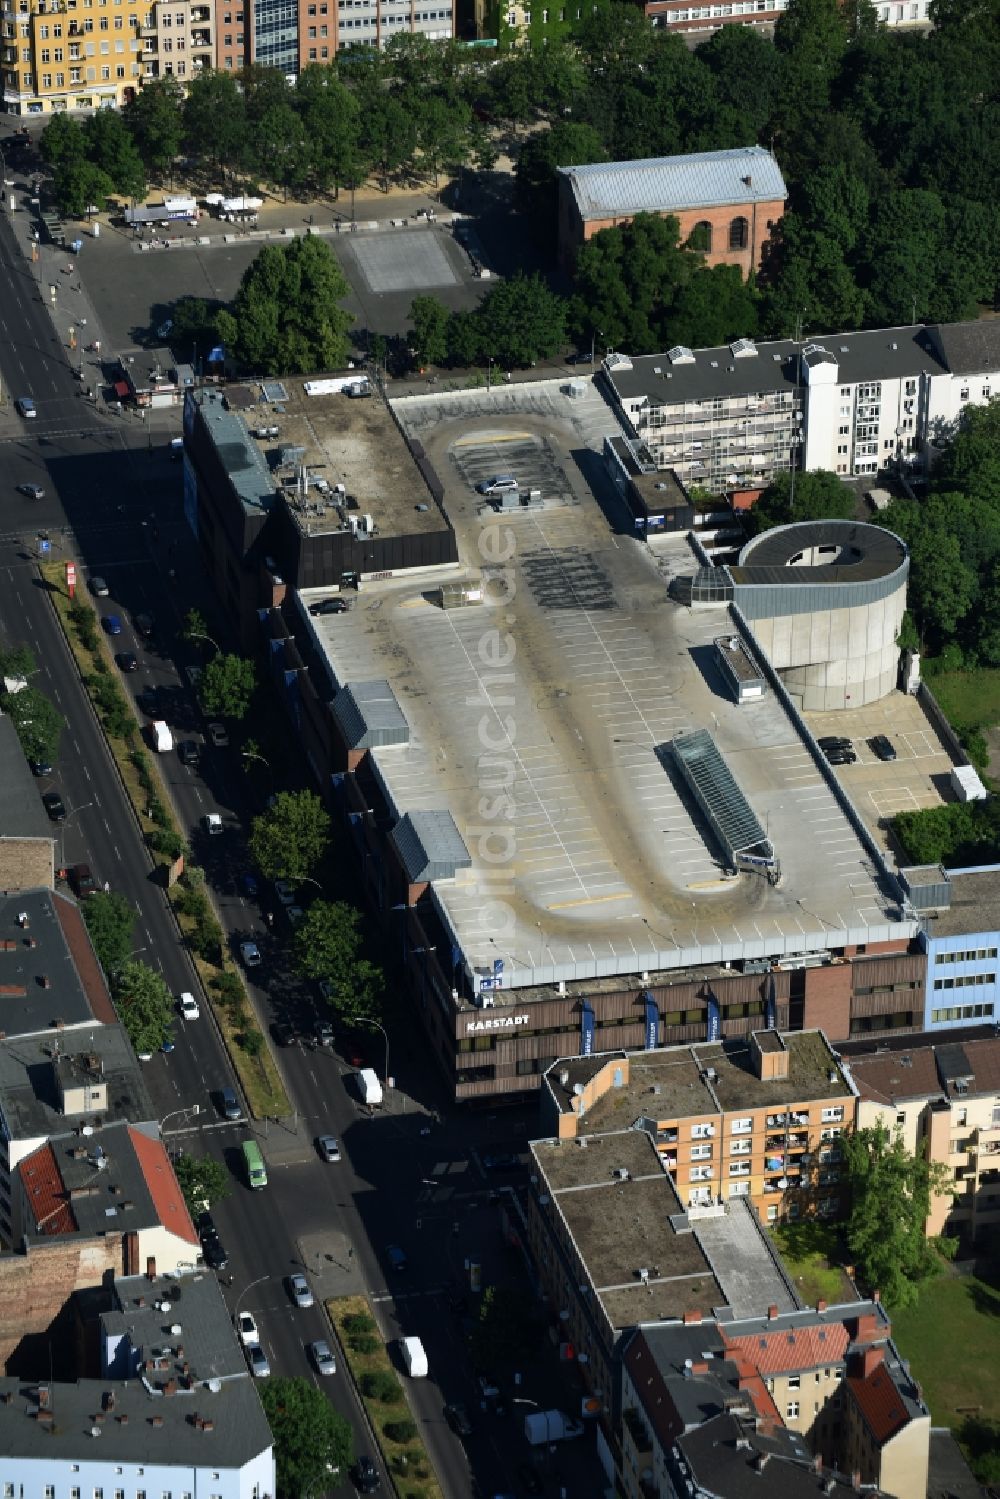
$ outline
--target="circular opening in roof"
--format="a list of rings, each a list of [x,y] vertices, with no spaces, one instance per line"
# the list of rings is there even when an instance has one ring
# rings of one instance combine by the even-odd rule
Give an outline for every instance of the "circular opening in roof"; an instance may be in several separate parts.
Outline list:
[[[795,567],[851,566],[856,564],[862,560],[862,553],[854,546],[825,543],[795,553],[787,559],[786,566]]]

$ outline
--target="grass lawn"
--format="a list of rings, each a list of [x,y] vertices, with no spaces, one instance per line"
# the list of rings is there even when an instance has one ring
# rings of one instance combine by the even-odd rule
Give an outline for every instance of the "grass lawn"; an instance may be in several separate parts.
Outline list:
[[[964,729],[989,727],[1000,723],[1000,669],[979,668],[966,671],[946,672],[928,677],[928,685],[951,723]]]
[[[395,1382],[393,1396],[388,1400],[373,1398],[361,1391],[361,1396],[375,1431],[399,1499],[444,1499],[423,1443],[418,1435],[408,1442],[400,1442],[387,1435],[387,1427],[405,1422],[414,1424],[410,1409],[366,1298],[361,1295],[328,1300],[326,1306],[359,1390],[366,1375],[390,1375]],[[371,1351],[361,1353],[353,1347],[344,1320],[353,1316],[363,1316],[371,1321]]]
[[[893,1336],[903,1356],[909,1360],[914,1377],[920,1382],[935,1425],[959,1428],[967,1416],[974,1414],[993,1420],[1000,1420],[1000,1289],[980,1279],[944,1273],[924,1287],[915,1306],[892,1313]]]
[[[798,1294],[805,1304],[814,1306],[821,1298],[832,1304],[854,1300],[856,1295],[853,1284],[842,1268],[843,1253],[837,1231],[828,1225],[808,1221],[786,1224],[770,1230]]]

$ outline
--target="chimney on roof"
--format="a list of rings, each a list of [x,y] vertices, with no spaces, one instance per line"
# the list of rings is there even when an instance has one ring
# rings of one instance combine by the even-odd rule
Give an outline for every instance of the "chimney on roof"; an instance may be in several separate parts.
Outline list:
[[[880,1304],[880,1290],[876,1287],[872,1293],[871,1298],[872,1302],[877,1305]]]
[[[178,1387],[177,1381],[171,1378],[166,1381],[162,1387],[163,1395],[168,1397],[176,1394]]]
[[[39,1409],[48,1409],[50,1405],[50,1389],[48,1385],[40,1384],[37,1389],[37,1401]]]
[[[155,1415],[150,1418],[150,1424],[155,1428],[161,1428],[164,1423],[164,1418],[159,1415]]]
[[[813,1458],[812,1463],[813,1470],[817,1475],[822,1471],[823,1463],[822,1453],[817,1453]]]
[[[115,1407],[116,1399],[114,1390],[104,1391],[103,1400],[103,1409],[106,1411],[113,1411]]]
[[[690,1309],[684,1313],[683,1322],[685,1326],[699,1325],[702,1320],[702,1313],[700,1309]]]
[[[769,1453],[765,1451],[760,1451],[756,1453],[754,1461],[754,1470],[759,1473],[763,1472],[767,1465],[769,1457]]]
[[[129,1418],[128,1413],[122,1411],[116,1418],[120,1425],[127,1425]]]
[[[866,1348],[863,1353],[861,1364],[862,1376],[866,1378],[873,1373],[876,1368],[884,1362],[885,1350],[880,1344]]]
[[[826,1300],[820,1297],[816,1304],[816,1310],[818,1314],[824,1314],[828,1308],[828,1304]]]
[[[767,1314],[768,1320],[775,1320],[779,1315],[779,1309],[776,1303],[768,1306]]]
[[[851,1473],[851,1480],[852,1486],[855,1491],[860,1491],[861,1485],[861,1471],[856,1469]]]
[[[147,1256],[146,1275],[150,1281],[155,1281],[156,1277],[156,1260],[154,1256]]]

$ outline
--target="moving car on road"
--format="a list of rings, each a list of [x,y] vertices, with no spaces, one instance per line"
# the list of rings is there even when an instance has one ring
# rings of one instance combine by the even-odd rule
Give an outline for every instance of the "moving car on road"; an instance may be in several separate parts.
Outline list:
[[[24,419],[35,419],[37,416],[37,410],[34,402],[32,398],[28,396],[23,396],[15,400],[15,409],[20,416]]]
[[[139,663],[135,654],[131,652],[123,652],[115,654],[115,661],[121,671],[126,674],[132,673],[138,670]]]
[[[208,835],[213,836],[222,834],[224,830],[222,818],[220,814],[216,813],[209,813],[202,816],[202,825],[203,829]]]
[[[255,942],[248,940],[240,943],[240,955],[245,968],[254,968],[261,965],[262,959],[258,946]]]
[[[360,1455],[357,1460],[352,1475],[353,1482],[358,1492],[364,1494],[369,1494],[378,1490],[381,1484],[381,1477],[371,1457],[367,1455]]]
[[[336,1363],[328,1344],[325,1340],[315,1340],[309,1346],[309,1351],[318,1373],[324,1376],[336,1374]]]
[[[270,1366],[266,1355],[260,1345],[256,1344],[247,1349],[247,1355],[252,1375],[256,1378],[265,1378],[270,1376]]]
[[[200,1018],[200,1006],[192,993],[185,991],[179,995],[178,1006],[181,1017],[186,1020],[195,1020]]]
[[[302,1309],[306,1309],[314,1306],[314,1296],[305,1276],[299,1272],[287,1277],[286,1285],[290,1296],[296,1306]]]
[[[107,634],[114,637],[122,634],[122,623],[120,615],[115,614],[110,614],[102,617],[102,626]]]
[[[341,1153],[338,1140],[330,1135],[323,1135],[317,1138],[316,1145],[321,1158],[328,1163],[335,1163],[341,1161]]]
[[[17,485],[17,491],[31,499],[39,500],[45,497],[45,490],[41,485],[30,483],[25,483]]]
[[[208,724],[206,732],[211,743],[214,747],[228,747],[230,740],[228,732],[223,724],[216,722],[212,722]]]
[[[241,1312],[237,1318],[237,1329],[241,1342],[248,1347],[259,1343],[260,1339],[257,1325],[253,1316],[250,1312]]]

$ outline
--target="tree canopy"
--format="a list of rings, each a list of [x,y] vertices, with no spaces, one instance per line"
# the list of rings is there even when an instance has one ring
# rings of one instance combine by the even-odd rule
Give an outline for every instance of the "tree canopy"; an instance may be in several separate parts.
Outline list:
[[[308,790],[296,792],[279,792],[272,807],[253,820],[249,842],[251,857],[264,876],[272,880],[280,878],[295,882],[311,876],[325,854],[330,839],[330,818],[319,797]]]
[[[29,684],[14,692],[0,691],[0,711],[9,716],[28,762],[52,763],[56,760],[64,721],[62,716],[48,698],[37,688]]]
[[[120,893],[99,891],[94,893],[83,903],[82,913],[94,950],[105,973],[110,975],[130,960],[132,949],[132,939],[137,913],[126,897]]]
[[[296,968],[303,976],[330,984],[330,1005],[342,1018],[379,1016],[383,1007],[384,977],[380,968],[363,955],[362,915],[358,909],[344,902],[318,900],[311,905],[296,929],[293,948]]]
[[[847,1228],[848,1243],[870,1288],[879,1290],[890,1308],[904,1307],[915,1301],[920,1284],[937,1269],[937,1255],[924,1230],[933,1198],[947,1188],[947,1169],[941,1162],[929,1162],[923,1149],[916,1156],[908,1150],[899,1132],[893,1136],[881,1125],[859,1129],[842,1137],[841,1144],[851,1196],[851,1208]]]
[[[247,715],[256,685],[256,670],[252,660],[233,654],[217,653],[204,667],[198,685],[198,697],[205,713],[241,720]]]
[[[241,363],[251,369],[276,373],[308,373],[345,364],[351,316],[339,304],[350,290],[335,256],[325,241],[315,236],[304,236],[284,246],[266,245],[244,273],[230,312],[218,314],[216,326]]]
[[[309,1499],[334,1487],[331,1476],[336,1470],[345,1475],[353,1460],[353,1433],[348,1422],[329,1401],[325,1393],[308,1378],[278,1376],[259,1382],[257,1387],[274,1439],[277,1470],[277,1490],[282,1499]]]
[[[174,1170],[189,1212],[193,1219],[202,1211],[227,1197],[231,1189],[230,1174],[222,1163],[212,1156],[196,1157],[183,1152],[174,1162]]]
[[[140,961],[130,960],[117,968],[112,977],[111,989],[116,1008],[137,1054],[148,1054],[159,1050],[172,1035],[174,1012],[173,998],[162,976]]]
[[[824,519],[849,519],[854,512],[854,493],[833,473],[824,469],[796,473],[784,472],[777,474],[751,511],[751,522],[756,532],[795,522]]]

